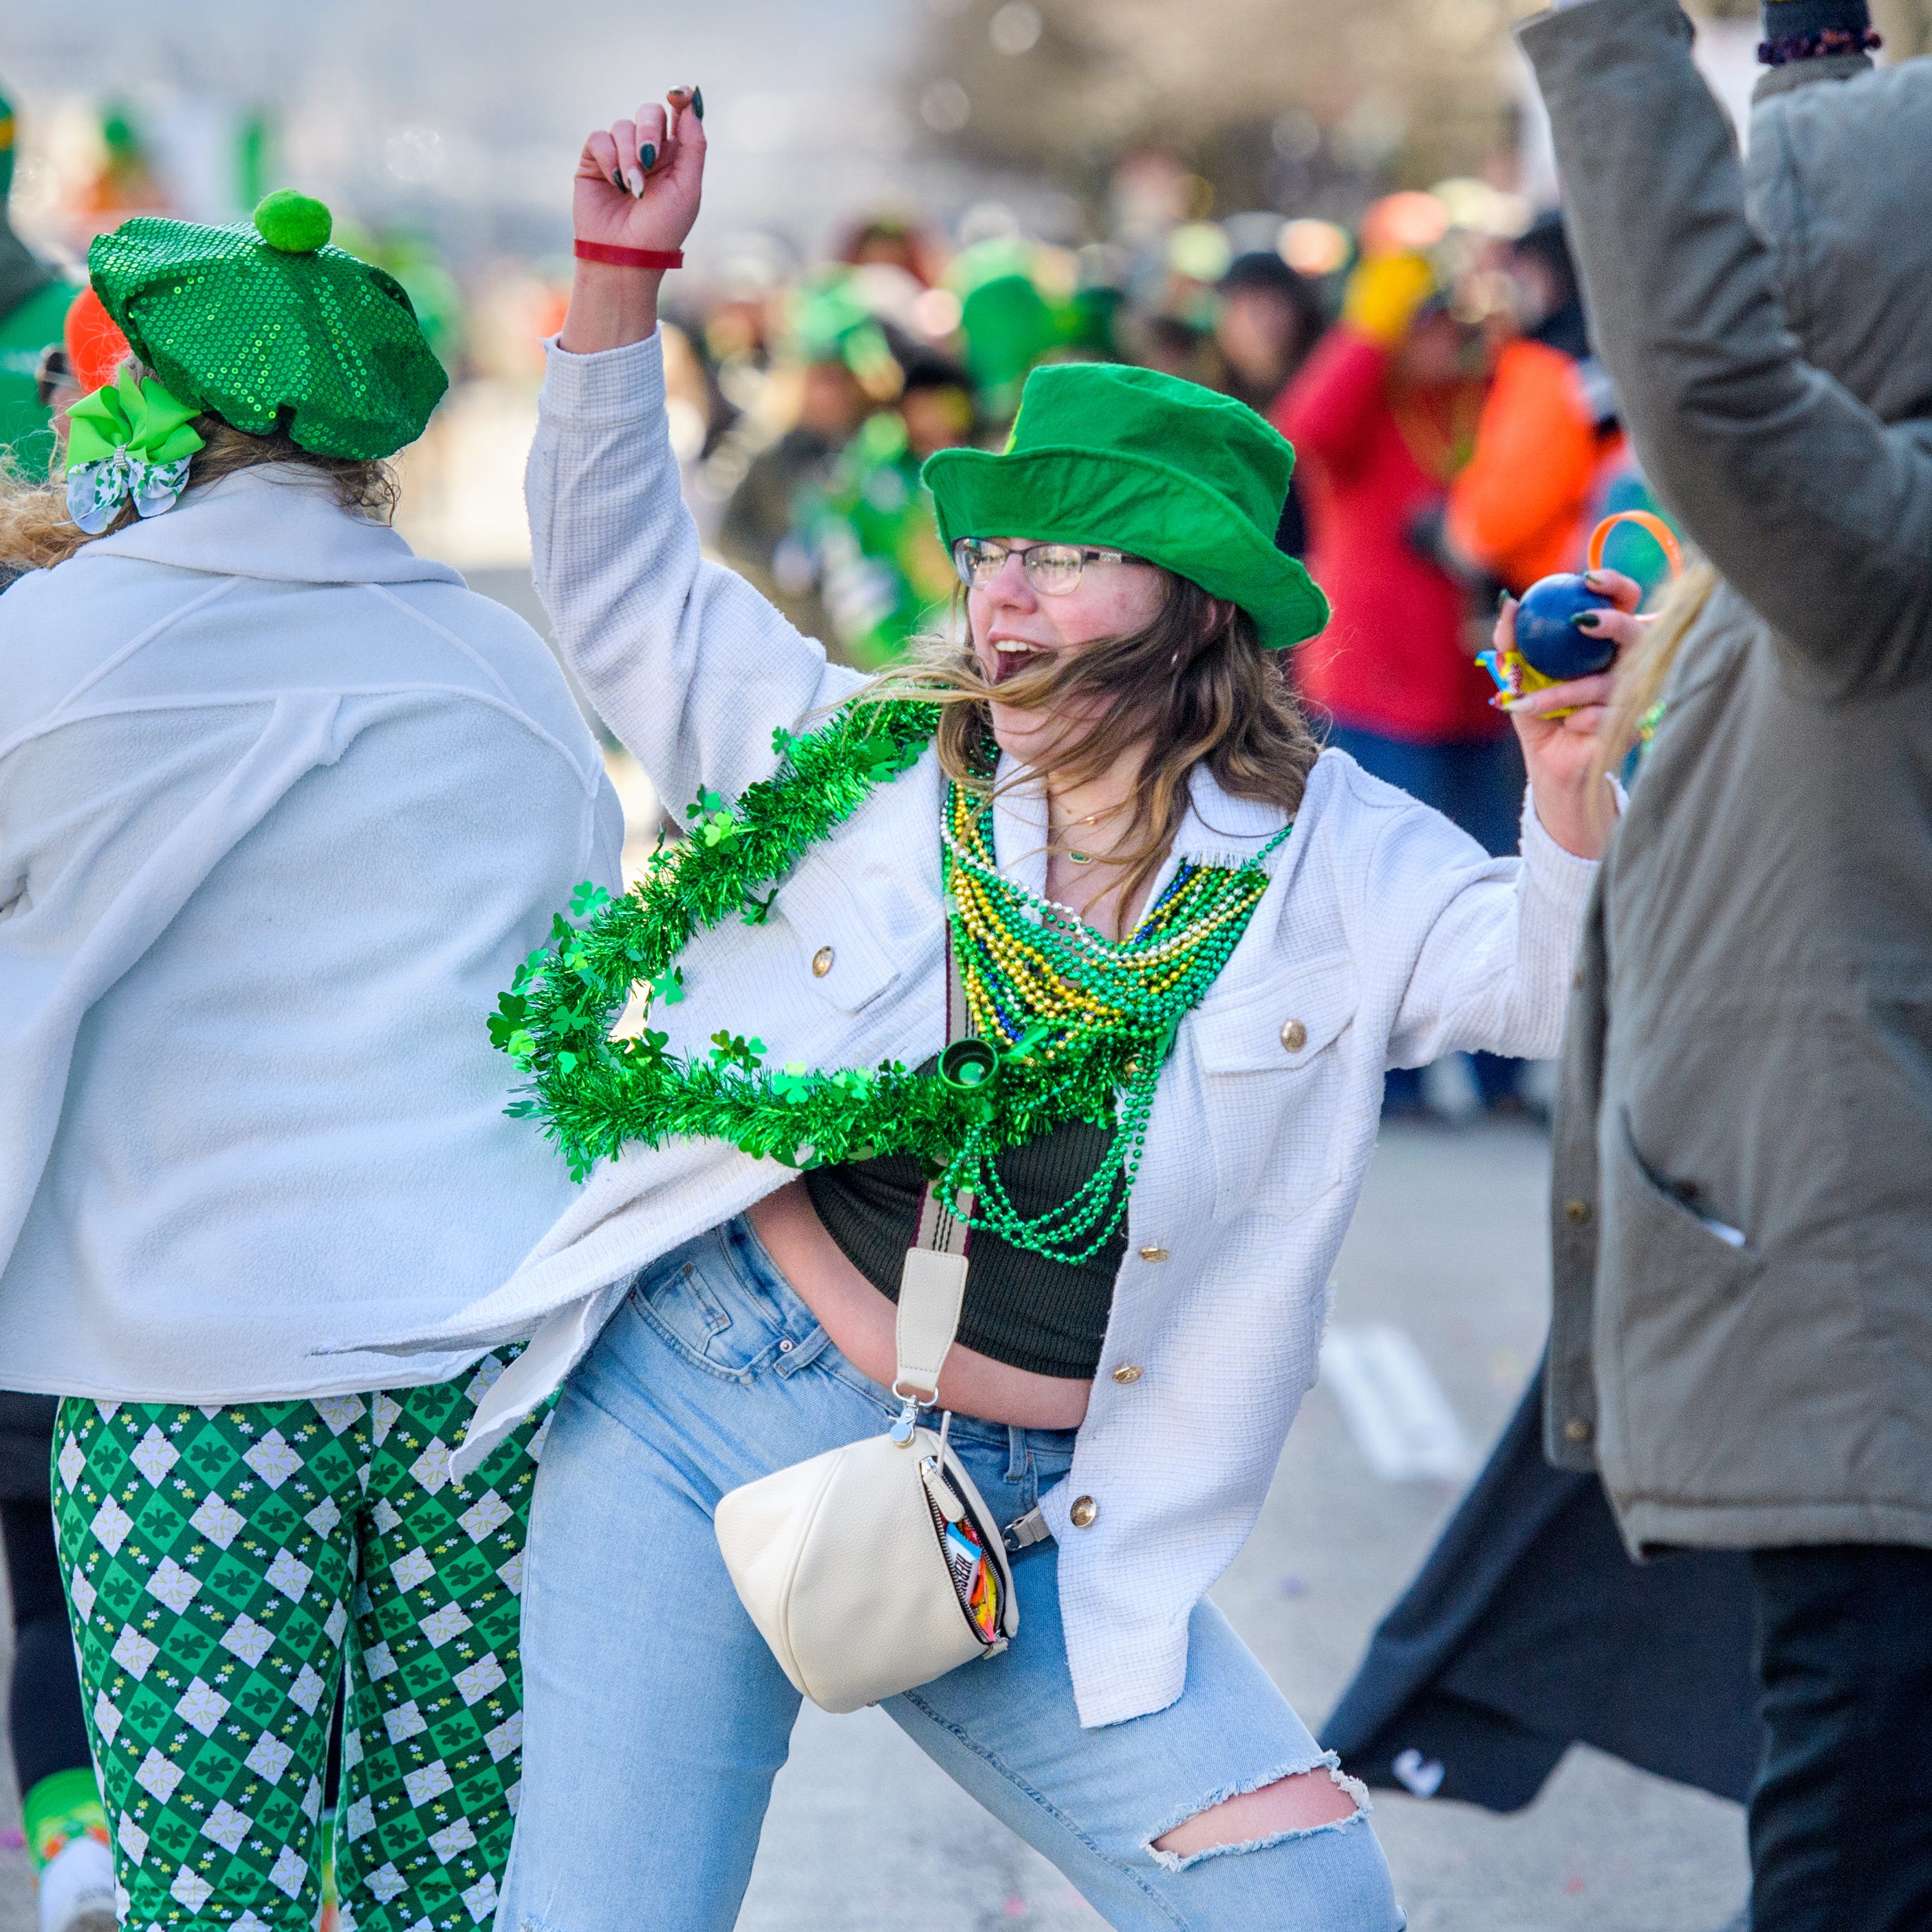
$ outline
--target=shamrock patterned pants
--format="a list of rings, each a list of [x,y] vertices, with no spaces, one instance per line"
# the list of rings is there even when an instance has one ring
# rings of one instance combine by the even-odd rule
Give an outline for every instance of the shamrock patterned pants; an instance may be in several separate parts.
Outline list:
[[[462,1380],[388,1393],[208,1408],[65,1400],[56,1429],[54,1490],[57,1530],[95,1757],[115,1840],[122,1923],[137,1932],[213,1924],[252,1932],[308,1932],[322,1900],[318,1846],[328,1738],[345,1660],[348,1675],[336,1870],[344,1932],[466,1932],[491,1920],[512,1833],[522,1729],[518,1594],[535,1460],[545,1424],[529,1423],[460,1488],[448,1477],[448,1457],[481,1395],[506,1363],[492,1355]]]

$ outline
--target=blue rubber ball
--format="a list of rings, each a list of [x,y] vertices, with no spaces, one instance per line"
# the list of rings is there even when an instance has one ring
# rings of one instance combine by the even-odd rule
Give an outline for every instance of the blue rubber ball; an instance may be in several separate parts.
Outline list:
[[[1587,610],[1614,608],[1612,600],[1589,589],[1581,575],[1561,573],[1539,580],[1525,592],[1515,614],[1516,649],[1534,669],[1546,676],[1564,682],[1606,670],[1616,657],[1616,645],[1609,638],[1576,628],[1573,619]]]

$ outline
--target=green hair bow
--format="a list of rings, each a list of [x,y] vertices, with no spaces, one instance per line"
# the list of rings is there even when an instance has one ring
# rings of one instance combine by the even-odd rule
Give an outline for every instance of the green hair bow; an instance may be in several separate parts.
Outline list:
[[[190,458],[205,442],[192,424],[199,410],[178,399],[157,380],[137,380],[131,368],[123,365],[116,381],[74,404],[68,414],[67,494],[69,514],[90,536],[103,533],[125,502],[132,501],[143,518],[172,509],[186,483]]]

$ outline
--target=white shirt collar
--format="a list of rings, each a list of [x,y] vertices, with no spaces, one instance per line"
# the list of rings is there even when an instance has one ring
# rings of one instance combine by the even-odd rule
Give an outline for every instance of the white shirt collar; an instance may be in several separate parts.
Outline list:
[[[295,464],[248,469],[187,492],[172,509],[90,543],[80,554],[88,559],[124,557],[224,576],[320,584],[359,584],[430,580],[461,584],[461,575],[447,565],[418,557],[398,531],[341,506],[319,472]]]

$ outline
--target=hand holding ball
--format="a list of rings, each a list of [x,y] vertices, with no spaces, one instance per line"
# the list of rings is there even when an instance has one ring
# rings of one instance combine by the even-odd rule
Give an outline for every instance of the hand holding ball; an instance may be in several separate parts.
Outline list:
[[[1601,672],[1613,662],[1617,651],[1613,640],[1577,626],[1576,619],[1590,611],[1615,608],[1611,598],[1591,589],[1582,575],[1560,573],[1539,580],[1526,591],[1517,608],[1515,622],[1515,650],[1532,669],[1551,681],[1564,682]]]
[[[1506,701],[1551,686],[1599,674],[1611,668],[1618,653],[1615,639],[1577,621],[1592,611],[1615,610],[1615,599],[1593,588],[1586,576],[1560,573],[1540,579],[1526,590],[1514,609],[1512,648],[1484,652],[1477,658],[1491,674]],[[1621,512],[1600,522],[1591,537],[1587,558],[1592,572],[1601,568],[1605,540],[1616,525],[1628,521],[1646,530],[1663,549],[1674,577],[1682,568],[1682,551],[1668,526],[1647,512]]]

